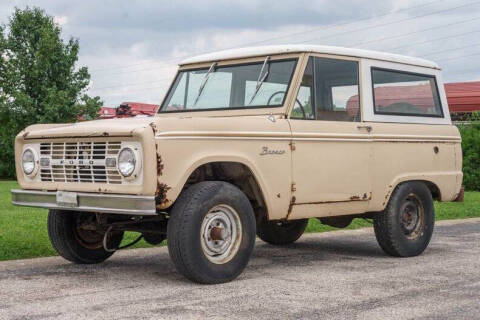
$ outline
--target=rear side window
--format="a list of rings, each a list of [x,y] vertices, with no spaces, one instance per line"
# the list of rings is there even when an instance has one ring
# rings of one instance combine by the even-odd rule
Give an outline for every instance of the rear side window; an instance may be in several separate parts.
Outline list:
[[[377,114],[414,116],[435,117],[443,117],[443,114],[439,97],[436,81],[434,76],[417,74],[376,68],[372,68],[372,76],[374,107],[374,112]]]

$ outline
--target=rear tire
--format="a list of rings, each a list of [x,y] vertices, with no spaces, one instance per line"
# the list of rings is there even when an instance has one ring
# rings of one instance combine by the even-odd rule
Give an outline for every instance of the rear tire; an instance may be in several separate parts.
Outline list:
[[[263,241],[273,245],[285,245],[290,244],[294,242],[300,238],[304,232],[306,228],[308,223],[308,219],[298,219],[300,220],[282,221],[265,221],[260,224],[257,228],[257,234]]]
[[[94,213],[88,213],[72,211],[50,210],[48,216],[48,232],[51,243],[60,256],[74,263],[81,264],[92,264],[102,262],[111,256],[114,252],[109,252],[103,249],[103,237],[105,232],[100,229],[96,230],[88,230],[78,227],[83,223],[96,220]],[[108,248],[117,248],[121,243],[123,236],[123,232],[113,232],[109,234],[107,241]]]
[[[393,193],[385,210],[374,218],[374,229],[377,241],[384,252],[391,256],[402,257],[407,257],[416,256],[422,253],[428,245],[433,234],[435,218],[433,200],[431,192],[423,182],[407,182],[398,186]]]
[[[173,206],[167,228],[167,242],[170,256],[179,273],[192,281],[205,284],[212,284],[228,282],[240,275],[248,263],[255,243],[255,219],[252,207],[247,197],[241,190],[229,183],[217,181],[209,181],[196,184],[183,191]]]

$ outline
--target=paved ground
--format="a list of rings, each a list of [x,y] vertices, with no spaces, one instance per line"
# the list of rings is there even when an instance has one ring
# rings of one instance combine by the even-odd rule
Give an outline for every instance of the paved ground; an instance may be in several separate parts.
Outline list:
[[[232,283],[213,286],[201,286],[186,281],[176,273],[169,260],[167,248],[142,249],[119,252],[110,260],[103,264],[91,266],[72,265],[57,257],[0,263],[0,319],[34,319],[57,318],[67,319],[170,318],[248,318],[283,319],[287,318],[360,319],[480,319],[480,219],[438,223],[431,245],[422,256],[405,259],[391,258],[384,255],[378,247],[371,229],[332,232],[305,236],[297,243],[285,248],[277,248],[258,242],[251,262],[241,277]]]

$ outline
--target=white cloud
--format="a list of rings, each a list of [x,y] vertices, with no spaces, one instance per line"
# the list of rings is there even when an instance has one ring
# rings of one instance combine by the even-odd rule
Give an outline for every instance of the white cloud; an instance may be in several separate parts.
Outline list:
[[[259,0],[227,1],[218,2],[214,0],[162,2],[151,0],[135,2],[85,0],[81,2],[65,2],[61,0],[16,0],[15,6],[22,8],[26,5],[42,6],[62,26],[64,38],[72,36],[80,39],[80,50],[79,65],[88,65],[92,78],[89,94],[101,96],[107,105],[116,105],[125,100],[159,103],[175,73],[177,62],[190,55],[238,46],[278,37],[263,44],[298,43],[305,42],[319,44],[350,46],[357,45],[364,48],[426,57],[439,63],[444,68],[444,78],[448,81],[480,79],[480,55],[456,59],[463,56],[480,53],[480,46],[451,50],[473,44],[480,34],[463,34],[478,29],[480,20],[470,21],[480,10],[479,3],[457,9],[453,8],[468,3],[462,0],[443,1],[439,0],[426,2],[421,0],[349,1],[305,0],[268,2]],[[0,22],[5,23],[14,6],[3,2],[0,6]],[[441,37],[450,37],[439,41],[429,41]],[[430,13],[444,10],[436,15]]]
[[[67,24],[69,19],[68,18],[67,16],[54,16],[54,22],[60,25],[61,26],[63,26]]]

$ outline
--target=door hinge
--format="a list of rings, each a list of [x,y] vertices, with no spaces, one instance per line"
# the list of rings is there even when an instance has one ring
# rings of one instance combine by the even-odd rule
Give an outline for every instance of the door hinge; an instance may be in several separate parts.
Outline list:
[[[291,151],[295,151],[296,147],[295,146],[295,141],[294,143],[293,141],[289,143]]]
[[[296,191],[296,185],[297,184],[293,183],[291,185],[291,191],[294,192]]]

